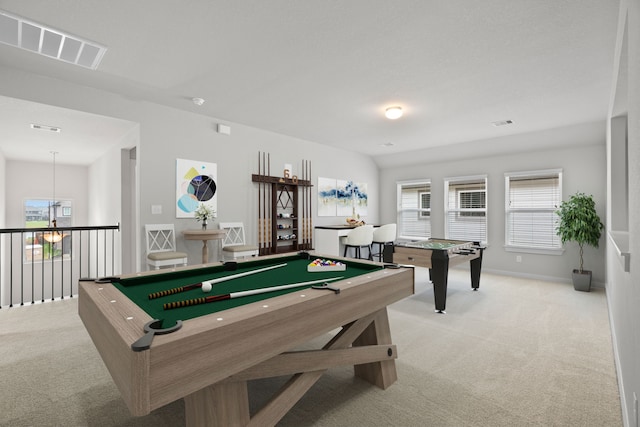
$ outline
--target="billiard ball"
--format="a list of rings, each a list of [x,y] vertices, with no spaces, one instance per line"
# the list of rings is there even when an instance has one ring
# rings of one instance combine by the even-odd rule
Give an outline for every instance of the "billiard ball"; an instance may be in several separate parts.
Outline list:
[[[209,283],[203,283],[202,286],[202,291],[206,293],[211,291],[212,287],[213,286]]]

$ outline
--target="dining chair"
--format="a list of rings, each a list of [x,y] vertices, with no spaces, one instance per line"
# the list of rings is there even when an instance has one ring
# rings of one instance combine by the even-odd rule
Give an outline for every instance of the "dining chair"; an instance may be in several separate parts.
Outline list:
[[[258,255],[258,246],[247,244],[245,240],[245,232],[243,222],[220,222],[219,225],[220,229],[224,229],[226,232],[225,238],[221,241],[223,257],[224,261],[229,259],[233,260],[241,258],[256,256]]]
[[[145,227],[147,264],[157,270],[163,267],[168,266],[187,265],[188,255],[183,252],[176,251],[174,224],[146,224]]]

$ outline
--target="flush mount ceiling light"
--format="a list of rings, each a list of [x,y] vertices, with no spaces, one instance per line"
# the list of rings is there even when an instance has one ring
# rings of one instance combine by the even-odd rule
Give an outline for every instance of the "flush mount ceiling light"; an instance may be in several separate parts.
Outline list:
[[[192,98],[192,102],[196,105],[198,106],[202,106],[204,104],[205,100],[202,98]]]
[[[99,44],[28,20],[18,16],[12,15],[0,9],[0,42],[11,46],[16,47],[62,61],[94,70],[97,68],[107,48]]]
[[[385,116],[389,119],[394,120],[400,118],[403,114],[402,108],[398,106],[394,106],[392,107],[388,107],[385,111]]]

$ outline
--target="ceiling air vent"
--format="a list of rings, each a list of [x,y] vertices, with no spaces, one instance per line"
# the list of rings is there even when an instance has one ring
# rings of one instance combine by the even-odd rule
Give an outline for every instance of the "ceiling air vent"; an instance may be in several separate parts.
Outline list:
[[[60,127],[52,126],[37,124],[32,124],[29,126],[33,129],[38,130],[44,130],[53,132],[60,133],[61,129]]]
[[[94,70],[97,68],[107,48],[99,44],[25,19],[0,10],[0,42],[6,44],[62,61]]]

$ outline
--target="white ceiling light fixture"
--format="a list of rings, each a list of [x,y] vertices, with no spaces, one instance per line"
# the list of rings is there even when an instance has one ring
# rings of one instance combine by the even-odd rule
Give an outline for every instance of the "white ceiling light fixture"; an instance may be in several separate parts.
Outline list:
[[[195,97],[197,98],[192,98],[193,103],[198,106],[202,106],[204,104],[205,100],[203,98],[199,98]]]
[[[8,45],[26,50],[65,62],[95,70],[98,66],[106,51],[106,47],[94,42],[34,22],[18,16],[12,15],[0,9],[0,42]]]
[[[399,118],[403,115],[403,111],[401,107],[399,106],[394,106],[392,107],[388,107],[385,111],[385,115],[388,119],[395,120]]]

